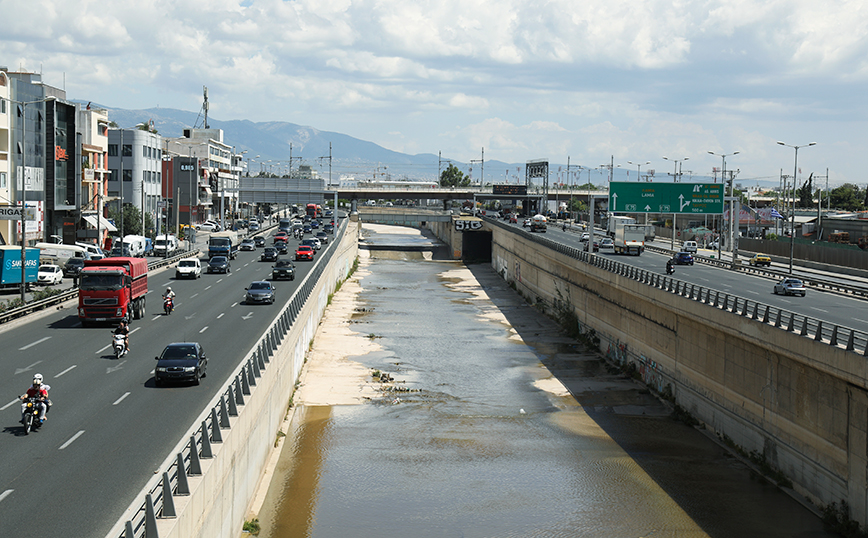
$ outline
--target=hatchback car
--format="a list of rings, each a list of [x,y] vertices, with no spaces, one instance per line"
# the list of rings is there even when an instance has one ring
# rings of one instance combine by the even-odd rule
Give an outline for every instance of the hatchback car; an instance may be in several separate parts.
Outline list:
[[[275,290],[271,283],[267,281],[253,281],[246,289],[245,304],[257,304],[262,303],[273,304],[275,300]]]
[[[610,252],[614,253],[614,241],[610,238],[604,238],[600,240],[598,250],[601,252]]]
[[[255,232],[259,230],[260,229],[260,225],[258,222],[254,221],[250,221],[248,225],[248,230],[251,232]]]
[[[64,275],[63,272],[59,266],[52,264],[46,264],[38,266],[37,279],[37,283],[43,285],[53,285],[62,283]]]
[[[85,260],[82,258],[69,258],[63,267],[63,272],[64,276],[71,277],[79,275],[84,267]]]
[[[303,227],[303,233],[307,234],[312,232],[312,228],[309,224],[305,224]]]
[[[277,241],[276,243],[275,241],[273,248],[275,248],[278,254],[287,254],[288,250],[287,242],[283,241]]]
[[[263,251],[260,257],[260,261],[276,261],[278,257],[278,253],[276,247],[266,247]]]
[[[273,237],[273,243],[275,243],[279,241],[284,241],[288,240],[289,236],[290,235],[286,232],[282,231],[275,233]]]
[[[749,265],[754,266],[764,266],[769,267],[771,263],[771,258],[764,254],[756,254],[751,258],[749,260]]]
[[[328,234],[324,231],[320,231],[316,233],[315,238],[321,242],[323,244],[327,244],[329,239],[328,238]]]
[[[312,246],[305,245],[301,245],[297,247],[295,254],[295,260],[313,260],[314,258],[315,251]]]
[[[209,260],[207,270],[208,273],[227,273],[231,272],[231,268],[229,260],[226,256],[214,256]]]
[[[806,289],[801,280],[794,278],[785,278],[774,286],[774,294],[782,293],[785,295],[801,295],[803,298],[806,294]]]
[[[265,238],[261,236],[256,236],[254,239],[254,243],[256,247],[264,247],[266,243]]]
[[[253,238],[246,238],[242,240],[242,241],[239,247],[240,250],[245,251],[254,251],[256,247]]]
[[[160,386],[169,381],[192,381],[193,385],[198,385],[201,378],[206,376],[207,359],[204,350],[200,344],[193,342],[188,343],[173,343],[166,346],[161,355],[154,358],[158,361],[154,373],[155,386]]]
[[[287,260],[278,260],[272,268],[272,280],[278,280],[285,279],[290,280],[294,280],[295,274],[295,267],[291,261]]]
[[[688,252],[682,252],[684,251],[676,253],[677,254],[673,255],[672,260],[675,265],[694,265],[694,259],[692,255]]]

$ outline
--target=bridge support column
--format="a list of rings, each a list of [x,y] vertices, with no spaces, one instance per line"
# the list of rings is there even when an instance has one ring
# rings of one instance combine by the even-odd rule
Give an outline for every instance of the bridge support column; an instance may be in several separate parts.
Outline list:
[[[865,521],[868,516],[868,479],[866,479],[866,468],[868,468],[868,454],[866,450],[866,443],[868,443],[868,392],[851,385],[847,388],[849,392],[848,449],[848,477],[847,481],[848,495],[848,502],[850,509],[850,518],[856,521]]]

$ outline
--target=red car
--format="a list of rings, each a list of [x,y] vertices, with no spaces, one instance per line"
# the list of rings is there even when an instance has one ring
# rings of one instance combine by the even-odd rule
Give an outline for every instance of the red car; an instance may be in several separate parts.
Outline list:
[[[313,248],[309,246],[303,245],[299,245],[295,253],[295,260],[313,260],[315,252]]]
[[[274,235],[273,243],[274,242],[275,243],[279,241],[287,241],[288,239],[288,234],[285,232],[279,232]]]

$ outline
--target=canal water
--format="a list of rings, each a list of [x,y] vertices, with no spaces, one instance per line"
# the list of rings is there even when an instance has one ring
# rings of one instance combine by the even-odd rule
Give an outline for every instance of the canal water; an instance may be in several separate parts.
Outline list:
[[[262,527],[261,537],[286,538],[376,537],[411,536],[415,538],[514,537],[830,537],[815,514],[764,480],[701,431],[669,419],[670,410],[641,385],[609,367],[598,354],[588,352],[561,333],[555,323],[525,303],[489,266],[443,261],[366,258],[340,295],[357,288],[352,310],[342,322],[350,335],[342,345],[349,369],[362,373],[353,385],[330,379],[325,384],[335,402],[342,402],[340,392],[352,392],[356,402],[348,405],[321,405],[324,400],[303,396],[311,378],[301,384],[295,415],[259,517]],[[366,229],[367,241],[375,243],[379,228]],[[376,370],[388,374],[383,383],[369,375]],[[310,361],[316,361],[317,340]]]

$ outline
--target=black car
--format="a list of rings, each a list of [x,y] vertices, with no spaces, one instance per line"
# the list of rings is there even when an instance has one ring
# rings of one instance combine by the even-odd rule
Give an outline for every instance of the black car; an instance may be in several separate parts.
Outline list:
[[[71,277],[78,276],[81,272],[84,266],[84,258],[70,258],[63,267],[63,273],[65,277]]]
[[[320,231],[315,234],[315,238],[319,240],[324,245],[328,243],[328,234],[324,231]]]
[[[266,247],[263,251],[260,257],[260,261],[276,261],[278,258],[278,250],[274,247]]]
[[[273,248],[275,248],[278,254],[287,254],[288,250],[287,243],[284,241],[276,241],[274,244]]]
[[[194,385],[198,385],[201,378],[206,376],[207,359],[201,344],[194,342],[174,343],[167,345],[161,355],[154,358],[158,361],[154,373],[155,386],[159,386],[168,381],[192,381]]]
[[[227,273],[231,272],[231,269],[229,259],[225,256],[214,256],[209,260],[207,270],[208,273]]]
[[[254,239],[254,243],[256,247],[264,247],[266,243],[265,238],[261,236],[256,236]]]
[[[257,281],[252,283],[245,289],[246,291],[245,304],[265,303],[269,304],[273,304],[275,300],[275,290],[271,283],[267,281]]]
[[[295,266],[290,260],[278,260],[273,267],[272,272],[272,279],[275,280],[283,279],[294,280],[295,274]]]
[[[329,234],[333,234],[334,230],[334,225],[330,224],[326,224],[323,228],[323,231]]]
[[[307,234],[312,232],[312,228],[309,224],[305,224],[303,227],[303,233]]]
[[[694,259],[692,255],[688,252],[683,252],[683,251],[675,254],[672,258],[672,262],[676,265],[694,265]]]

